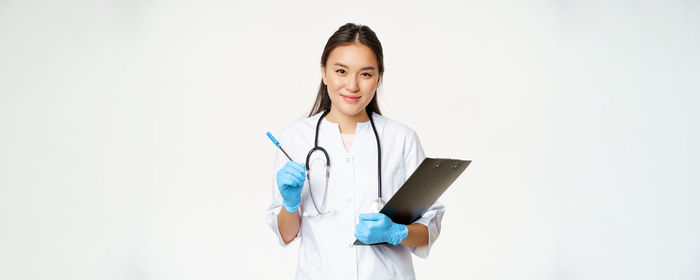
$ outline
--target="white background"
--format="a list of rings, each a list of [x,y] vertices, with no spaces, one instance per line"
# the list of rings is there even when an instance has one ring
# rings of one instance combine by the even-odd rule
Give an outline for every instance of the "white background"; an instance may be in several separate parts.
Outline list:
[[[326,40],[340,25],[351,21],[373,27],[384,46],[386,70],[379,103],[385,115],[416,129],[428,156],[473,159],[473,164],[440,199],[447,206],[442,233],[427,260],[413,258],[419,279],[700,279],[700,179],[698,174],[700,103],[700,2],[694,1],[467,1],[451,3],[357,1],[353,2],[317,2],[130,1],[0,1],[0,279],[288,279],[294,276],[298,244],[281,250],[262,217],[271,197],[273,146],[263,134],[277,131],[308,113],[320,82],[319,59]]]

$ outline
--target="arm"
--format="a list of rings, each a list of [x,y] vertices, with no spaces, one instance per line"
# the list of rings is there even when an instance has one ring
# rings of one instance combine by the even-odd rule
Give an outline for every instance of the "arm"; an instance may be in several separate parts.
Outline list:
[[[298,213],[298,209],[293,213],[288,212],[283,206],[277,217],[278,228],[283,240],[285,244],[289,244],[296,237],[299,232],[300,228],[300,217]]]
[[[298,235],[300,231],[300,220],[299,209],[301,202],[301,194],[304,183],[304,166],[298,163],[289,160],[277,173],[276,183],[278,191],[274,191],[276,199],[281,201],[282,206],[278,213],[276,218],[277,228],[279,232],[280,241],[286,245],[293,241]]]
[[[429,231],[427,226],[417,223],[406,225],[395,223],[383,213],[367,213],[359,215],[359,222],[356,226],[355,235],[357,239],[367,244],[386,242],[396,246],[400,244],[413,247],[421,247],[429,244]]]
[[[408,230],[408,235],[400,244],[413,247],[418,247],[428,245],[429,239],[428,227],[422,224],[418,223],[414,223],[407,226]]]
[[[429,254],[430,249],[440,234],[442,217],[444,213],[445,209],[440,202],[436,202],[420,219],[412,224],[407,226],[409,229],[409,233],[406,239],[401,243],[411,248],[412,253],[421,258],[427,258]],[[419,139],[415,131],[411,131],[406,139],[404,146],[405,174],[405,179],[409,178],[426,157]]]
[[[302,235],[300,224],[300,217],[298,208],[301,202],[301,192],[304,182],[304,166],[298,163],[292,161],[288,161],[288,157],[279,149],[275,154],[272,190],[272,202],[268,208],[265,220],[277,237],[279,244],[284,247]]]

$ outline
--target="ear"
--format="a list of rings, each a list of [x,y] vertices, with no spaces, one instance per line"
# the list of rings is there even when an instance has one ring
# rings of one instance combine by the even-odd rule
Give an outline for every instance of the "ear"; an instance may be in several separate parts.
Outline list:
[[[326,75],[325,66],[321,66],[322,78],[322,80],[323,84],[327,86],[327,82]]]

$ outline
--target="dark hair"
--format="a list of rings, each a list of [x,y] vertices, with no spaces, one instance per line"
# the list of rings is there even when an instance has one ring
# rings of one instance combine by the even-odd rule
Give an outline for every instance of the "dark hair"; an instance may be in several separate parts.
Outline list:
[[[329,56],[332,50],[341,45],[358,42],[370,48],[375,54],[378,65],[379,78],[383,76],[384,69],[383,58],[383,52],[381,44],[375,33],[367,26],[350,23],[347,23],[339,28],[328,40],[323,51],[321,58],[321,66],[325,67]],[[309,117],[314,115],[322,111],[329,111],[331,107],[331,101],[328,92],[327,86],[321,81],[315,102],[310,112]],[[373,112],[381,115],[377,100],[377,90],[374,96],[366,108],[369,115]]]

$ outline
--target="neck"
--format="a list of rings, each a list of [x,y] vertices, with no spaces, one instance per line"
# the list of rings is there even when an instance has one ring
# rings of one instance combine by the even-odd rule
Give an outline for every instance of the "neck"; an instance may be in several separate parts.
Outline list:
[[[356,126],[358,122],[364,122],[369,121],[369,116],[366,110],[362,110],[362,111],[355,115],[347,115],[332,107],[330,111],[325,118],[330,122],[337,123],[339,127],[340,133],[347,134],[355,134]]]

